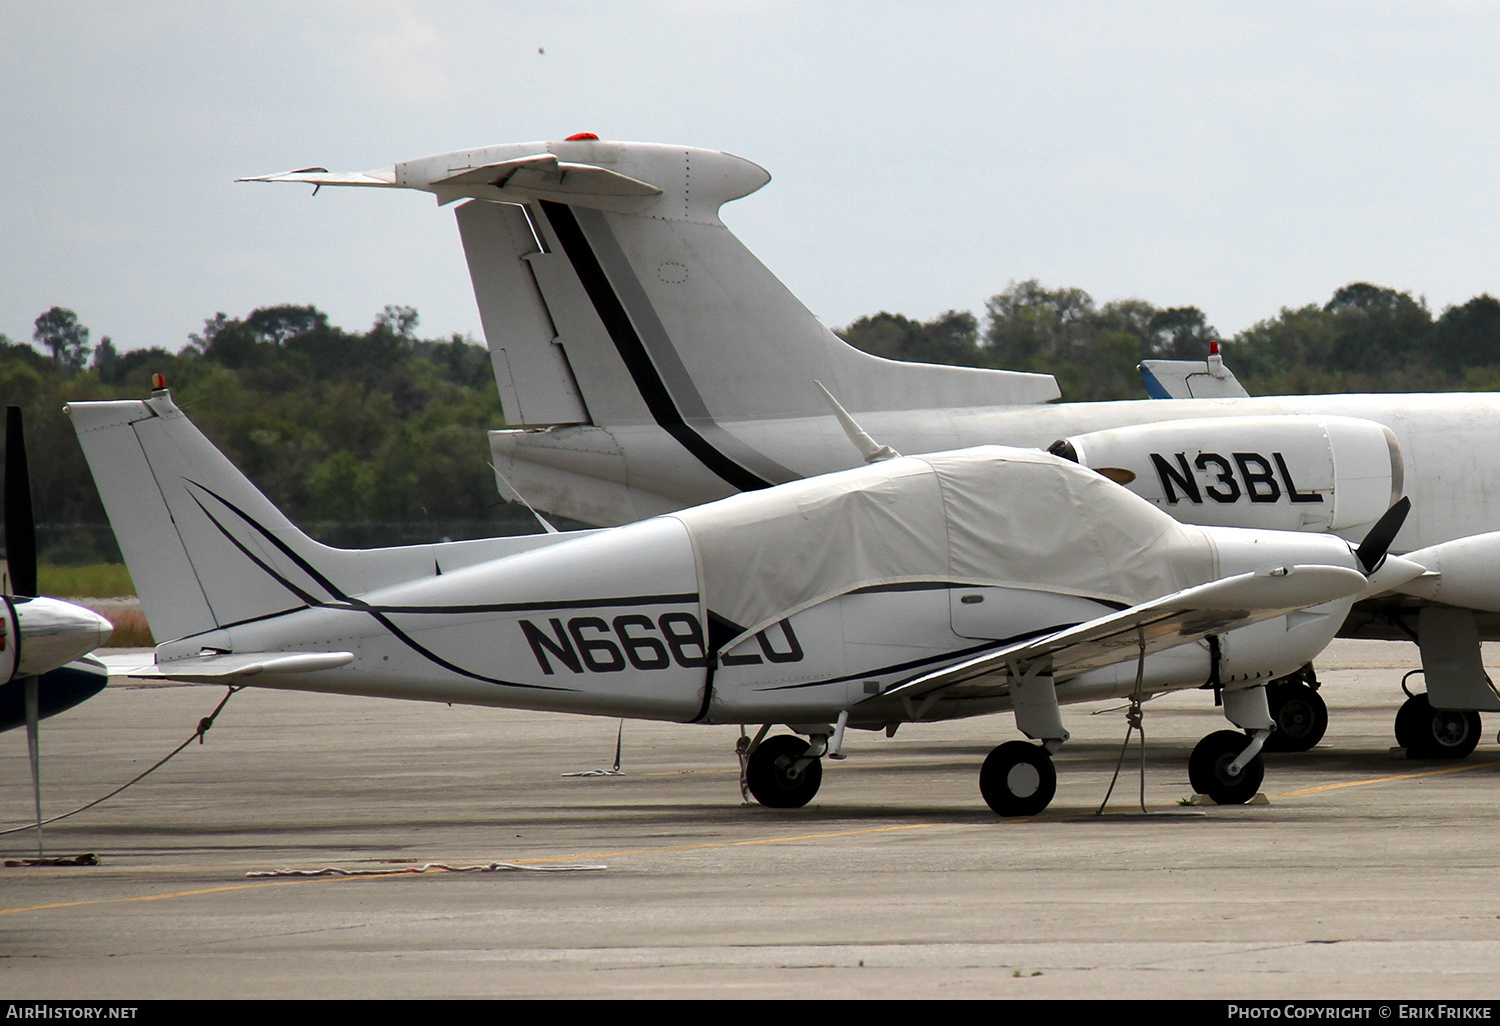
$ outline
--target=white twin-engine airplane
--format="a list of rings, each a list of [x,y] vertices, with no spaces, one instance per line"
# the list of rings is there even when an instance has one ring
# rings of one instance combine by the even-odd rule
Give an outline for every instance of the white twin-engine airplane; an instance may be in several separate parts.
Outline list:
[[[1196,369],[1156,361],[1146,366],[1151,395],[1192,396],[1181,400],[1056,404],[1060,389],[1048,375],[891,362],[856,351],[827,330],[724,225],[719,207],[765,186],[770,174],[750,161],[715,150],[608,141],[586,134],[558,142],[503,145],[443,154],[352,175],[313,168],[253,180],[423,190],[455,209],[508,423],[489,435],[497,470],[532,505],[593,524],[614,525],[859,464],[817,383],[821,382],[873,437],[902,452],[927,452],[987,444],[1046,447],[1100,470],[1183,523],[1363,536],[1397,496],[1410,494],[1415,507],[1394,546],[1430,571],[1389,593],[1361,600],[1342,627],[1344,635],[1418,641],[1428,690],[1407,702],[1397,720],[1397,738],[1415,756],[1462,756],[1472,750],[1482,728],[1477,710],[1500,710],[1481,661],[1480,640],[1500,638],[1500,394],[1298,396],[1251,398],[1214,359]],[[1293,678],[1273,688],[1281,748],[1308,749],[1321,738],[1327,712],[1313,689]]]
[[[1398,502],[1357,550],[1333,535],[1187,526],[1091,470],[1041,451],[988,446],[909,457],[756,490],[616,528],[371,550],[337,550],[308,539],[214,448],[160,389],[145,401],[71,403],[72,419],[158,644],[154,663],[129,675],[708,724],[765,724],[749,747],[745,782],[761,804],[804,806],[819,789],[822,755],[839,756],[846,728],[894,731],[900,724],[1012,711],[1020,731],[1041,743],[1004,742],[985,759],[979,782],[986,802],[1001,815],[1033,815],[1049,805],[1057,781],[1050,756],[1067,738],[1059,705],[1214,685],[1236,730],[1212,733],[1196,747],[1190,766],[1194,787],[1222,802],[1244,802],[1256,792],[1263,770],[1259,752],[1273,728],[1263,684],[1311,659],[1331,638],[1357,597],[1416,577],[1424,568],[1384,553],[1408,507]],[[778,722],[794,733],[766,737]]]

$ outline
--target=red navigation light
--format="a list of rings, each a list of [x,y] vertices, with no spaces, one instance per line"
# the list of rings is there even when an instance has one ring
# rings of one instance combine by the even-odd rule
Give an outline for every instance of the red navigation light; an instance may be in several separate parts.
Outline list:
[[[591,132],[582,132],[567,137],[565,141],[597,141],[600,137],[596,134]]]
[[[153,390],[162,390],[166,389],[166,381],[164,375],[158,372],[152,374],[152,386]]]

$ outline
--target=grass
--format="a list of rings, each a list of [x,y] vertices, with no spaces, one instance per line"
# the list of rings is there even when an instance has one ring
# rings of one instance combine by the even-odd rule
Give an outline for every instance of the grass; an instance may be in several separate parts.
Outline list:
[[[38,568],[38,589],[41,594],[64,599],[83,597],[105,598],[134,596],[136,591],[126,568],[121,564],[96,564],[81,566],[61,566],[43,563]]]
[[[115,648],[149,648],[155,646],[155,642],[143,613],[138,606],[124,608],[106,603],[95,603],[101,607],[97,611],[108,618],[115,626],[115,630],[104,647]]]
[[[122,564],[98,564],[79,566],[64,566],[43,563],[38,566],[38,589],[42,595],[75,601],[107,617],[116,627],[105,647],[125,647],[140,648],[153,647],[155,643],[144,615],[134,598],[136,590],[126,569]],[[131,599],[125,603],[114,602],[110,599]]]

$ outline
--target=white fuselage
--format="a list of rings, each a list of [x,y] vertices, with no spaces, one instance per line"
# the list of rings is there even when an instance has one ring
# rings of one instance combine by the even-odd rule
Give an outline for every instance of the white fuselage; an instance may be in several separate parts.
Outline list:
[[[1404,492],[1412,499],[1413,509],[1392,550],[1399,553],[1500,529],[1500,452],[1495,425],[1500,424],[1500,395],[1490,393],[1400,395],[1330,395],[1198,400],[1146,400],[943,410],[928,409],[855,412],[861,426],[880,443],[910,454],[986,444],[1045,447],[1063,437],[1107,429],[1183,420],[1285,416],[1334,416],[1367,419],[1392,430],[1404,462]],[[617,474],[598,469],[610,457],[577,445],[596,428],[557,428],[549,431],[492,433],[492,445],[513,484],[535,505],[573,516],[591,514],[594,522],[612,525],[730,495],[727,484],[684,455],[675,441],[654,424],[612,425],[608,432],[628,458],[620,458]],[[859,455],[831,415],[719,422],[726,432],[805,478],[858,465]],[[1204,442],[1228,455],[1237,448],[1233,435]],[[1344,538],[1359,539],[1367,523],[1338,531]],[[1248,508],[1248,495],[1235,500]]]
[[[710,667],[707,624],[689,532],[677,518],[662,517],[294,613],[226,629],[216,637],[237,651],[339,648],[355,653],[354,661],[339,669],[254,678],[260,686],[690,722],[746,723],[830,721],[849,709],[851,726],[874,727],[914,719],[942,719],[1009,709],[1009,699],[939,701],[920,710],[883,694],[904,681],[961,659],[1108,614],[1115,606],[1084,597],[1017,588],[969,587],[940,582],[868,588],[811,606],[743,640]],[[1221,682],[1227,686],[1263,681],[1299,666],[1326,645],[1350,604],[1342,602],[1230,632],[1223,640]],[[1277,562],[1353,566],[1347,545],[1334,538],[1223,529],[1211,532],[1219,577],[1247,572]],[[1211,673],[1208,648],[1195,643],[1153,655],[1145,663],[1146,692],[1203,685]],[[1058,699],[1066,704],[1127,694],[1136,686],[1134,660],[1059,681]]]

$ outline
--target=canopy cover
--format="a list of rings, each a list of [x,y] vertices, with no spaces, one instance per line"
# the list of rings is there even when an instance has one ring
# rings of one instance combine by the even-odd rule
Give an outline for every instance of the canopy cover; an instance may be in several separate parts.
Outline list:
[[[1216,578],[1216,552],[1206,531],[1179,523],[1149,503],[1089,469],[1036,450],[986,446],[957,451],[900,458],[747,493],[672,514],[691,535],[705,607],[750,633],[832,597],[874,585],[921,582],[1003,586],[1071,594],[1133,605]]]

